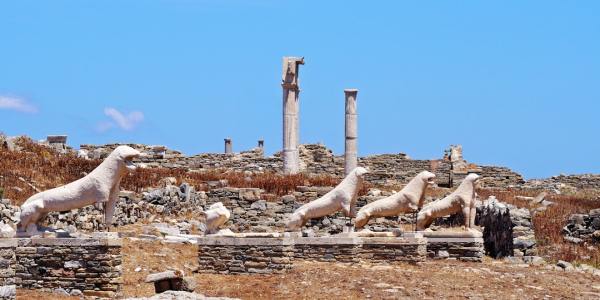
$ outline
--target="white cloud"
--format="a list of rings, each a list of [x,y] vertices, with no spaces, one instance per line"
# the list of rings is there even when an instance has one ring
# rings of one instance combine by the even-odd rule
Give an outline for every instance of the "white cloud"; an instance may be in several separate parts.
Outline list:
[[[104,121],[102,122],[101,122],[96,125],[96,129],[97,131],[102,133],[105,132],[114,127],[114,123],[113,123],[109,121]]]
[[[126,115],[114,108],[108,107],[104,109],[104,114],[110,118],[112,122],[107,121],[99,123],[96,130],[103,132],[115,126],[115,125],[124,130],[131,131],[140,123],[144,120],[144,114],[139,111],[132,111]]]
[[[26,100],[17,98],[4,96],[0,96],[0,109],[12,110],[25,113],[37,113],[39,108],[27,102]]]

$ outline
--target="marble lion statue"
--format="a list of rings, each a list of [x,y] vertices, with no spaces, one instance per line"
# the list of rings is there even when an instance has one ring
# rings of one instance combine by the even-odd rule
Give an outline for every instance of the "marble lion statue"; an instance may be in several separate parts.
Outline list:
[[[442,199],[427,204],[417,215],[417,230],[423,230],[429,227],[435,219],[441,217],[457,213],[462,212],[465,222],[464,224],[465,228],[470,228],[474,227],[476,211],[475,205],[476,197],[476,192],[475,190],[476,184],[480,177],[476,174],[471,173],[465,178],[454,192]]]
[[[231,215],[230,211],[224,206],[222,202],[217,202],[209,206],[208,210],[203,212],[206,220],[206,228],[205,233],[212,234],[218,232],[220,226],[226,223],[229,219]]]
[[[108,231],[110,227],[117,202],[120,188],[120,181],[124,175],[136,168],[132,160],[142,154],[138,151],[128,146],[119,146],[97,167],[94,170],[84,177],[68,184],[42,192],[36,194],[27,199],[21,207],[20,220],[18,227],[19,231],[24,231],[32,235],[38,233],[37,228],[38,222],[44,218],[49,212],[60,211],[66,211],[79,208],[90,205],[104,203],[104,221]]]
[[[346,217],[354,217],[356,213],[356,208],[355,206],[358,192],[366,174],[368,173],[367,169],[361,167],[357,167],[349,173],[343,181],[332,190],[320,198],[303,205],[294,212],[289,218],[286,223],[287,230],[299,230],[305,225],[308,220],[332,214],[341,210]]]
[[[397,216],[402,213],[415,212],[422,207],[425,196],[425,192],[429,184],[434,184],[435,174],[428,171],[422,171],[407,184],[401,191],[390,196],[373,202],[366,205],[359,210],[355,222],[355,228],[363,228],[368,222],[370,218],[375,217]]]

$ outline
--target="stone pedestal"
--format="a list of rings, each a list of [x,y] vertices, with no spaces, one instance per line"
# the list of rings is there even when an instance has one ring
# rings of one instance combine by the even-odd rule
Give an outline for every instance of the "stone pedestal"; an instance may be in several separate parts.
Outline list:
[[[2,238],[0,241],[0,286],[13,285],[16,283],[15,273],[17,260],[15,250],[18,244],[17,239],[11,238]]]
[[[304,64],[303,57],[283,57],[283,64],[282,85],[283,91],[283,149],[282,153],[283,163],[283,170],[284,174],[295,174],[299,172],[299,154],[298,150],[299,140],[299,120],[298,116],[299,110],[299,93],[300,91],[298,78],[299,74],[299,66]]]
[[[436,259],[457,259],[463,261],[468,261],[481,262],[484,254],[484,246],[482,233],[475,230],[471,230],[467,231],[443,231],[423,232],[423,236],[427,239],[427,254],[429,258]]]
[[[336,236],[322,237],[303,237],[288,235],[290,237],[204,237],[198,239],[199,271],[207,273],[250,273],[254,274],[267,273],[280,273],[292,268],[293,262],[302,260],[352,263],[365,262],[385,262],[402,261],[415,262],[424,261],[426,257],[426,241],[420,234],[413,237],[340,237]]]
[[[70,238],[17,238],[13,239],[0,239],[0,264],[7,267],[0,272],[0,283],[15,284],[22,289],[38,289],[50,291],[61,288],[70,293],[77,290],[87,296],[93,296],[107,298],[114,298],[120,295],[123,280],[121,270],[122,258],[121,254],[122,240],[118,239],[106,239],[88,238],[84,239]]]
[[[345,175],[347,175],[357,167],[358,158],[357,153],[357,119],[356,98],[358,90],[356,89],[344,89],[345,97],[345,166]]]
[[[155,293],[161,293],[169,290],[178,291],[184,290],[183,272],[176,270],[174,271],[167,271],[148,275],[145,282],[154,284]]]

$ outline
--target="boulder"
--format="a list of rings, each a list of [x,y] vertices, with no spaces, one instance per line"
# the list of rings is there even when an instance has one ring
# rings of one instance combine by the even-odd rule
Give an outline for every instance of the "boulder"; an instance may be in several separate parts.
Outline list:
[[[16,285],[10,285],[6,286],[0,286],[0,299],[15,299],[16,297]]]
[[[11,238],[15,237],[16,233],[15,229],[11,226],[7,224],[1,223],[0,224],[0,238]]]

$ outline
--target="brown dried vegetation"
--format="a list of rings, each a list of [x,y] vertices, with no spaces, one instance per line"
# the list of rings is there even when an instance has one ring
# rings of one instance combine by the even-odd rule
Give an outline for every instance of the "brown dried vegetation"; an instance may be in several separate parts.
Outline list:
[[[9,151],[5,149],[0,149],[0,188],[4,188],[4,197],[11,199],[19,205],[38,190],[45,190],[71,182],[84,176],[100,164],[102,160],[88,160],[79,158],[72,154],[59,154],[51,149],[36,143],[26,138],[20,138],[16,143],[22,149],[18,151]],[[134,172],[125,177],[121,183],[122,189],[140,192],[150,187],[158,187],[162,178],[173,177],[179,183],[186,182],[192,185],[198,190],[207,190],[209,182],[224,181],[227,186],[243,188],[262,188],[266,193],[281,196],[294,192],[297,186],[333,186],[338,184],[340,179],[329,176],[309,176],[305,174],[290,175],[286,176],[272,172],[266,172],[258,174],[247,175],[242,172],[236,172],[218,169],[206,171],[189,171],[182,169],[150,168],[139,168]],[[365,185],[360,191],[361,195],[367,192],[369,186]]]
[[[158,242],[146,242],[125,240],[123,251],[128,254],[123,258],[124,288],[123,292],[125,297],[149,296],[154,294],[152,284],[144,282],[144,278],[151,273],[173,268],[183,270],[187,276],[193,276],[198,284],[196,292],[209,296],[236,297],[244,299],[442,299],[474,298],[478,299],[507,298],[542,298],[546,297],[587,299],[597,295],[593,287],[598,284],[598,279],[589,274],[568,273],[534,267],[528,268],[487,259],[481,264],[446,261],[430,261],[418,264],[392,263],[388,265],[346,264],[326,262],[296,262],[293,269],[285,274],[255,275],[230,275],[195,273],[190,272],[197,268],[197,249],[192,245],[165,245]]]
[[[4,190],[3,197],[12,199],[15,204],[20,204],[37,190],[44,190],[65,184],[80,178],[95,168],[102,161],[81,159],[72,154],[61,155],[50,149],[25,138],[20,138],[17,143],[22,151],[10,151],[0,148],[0,189]],[[248,175],[241,172],[234,172],[226,170],[190,171],[179,169],[153,168],[140,168],[122,180],[123,189],[140,192],[150,187],[157,187],[164,177],[174,177],[178,183],[187,182],[199,190],[207,190],[209,182],[226,181],[226,186],[260,188],[265,190],[267,200],[279,200],[278,196],[289,194],[299,186],[336,186],[341,179],[330,176],[309,176],[305,174],[285,176],[271,172]],[[532,217],[541,254],[552,259],[583,261],[598,265],[600,255],[598,250],[566,243],[563,239],[561,231],[569,216],[574,213],[584,213],[594,208],[600,208],[600,200],[598,191],[581,191],[572,194],[550,195],[546,198],[556,204]],[[521,207],[533,208],[527,201],[521,200],[515,196],[535,196],[541,191],[512,189],[505,190],[495,189],[479,189],[480,199],[485,199],[490,195],[494,195],[502,201]],[[438,199],[451,192],[449,188],[428,189],[427,196]],[[377,186],[381,189],[399,191],[403,186],[381,187]],[[371,186],[365,183],[358,194],[364,195]]]
[[[537,190],[528,190],[510,189],[506,190],[492,189],[482,189],[477,192],[481,199],[487,199],[488,196],[493,195],[498,199],[504,202],[512,204],[518,207],[527,208],[532,211],[532,220],[540,253],[538,254],[554,260],[563,260],[590,263],[600,267],[600,251],[588,245],[576,245],[566,242],[561,232],[571,214],[586,213],[591,209],[600,208],[600,193],[590,190],[584,191],[580,191],[574,194],[547,194],[546,199],[555,203],[542,212],[533,213],[533,209],[539,206],[524,200],[518,199],[517,196],[528,196],[533,197],[543,191]]]

